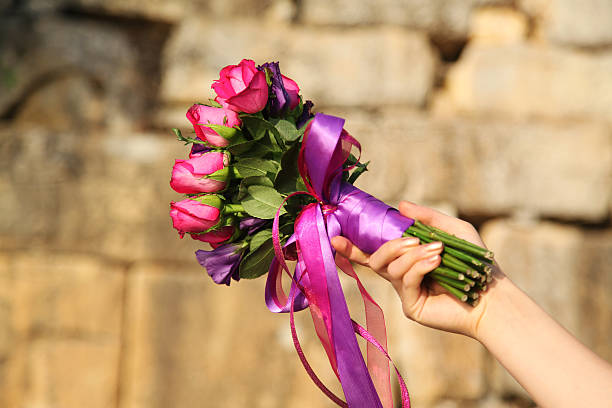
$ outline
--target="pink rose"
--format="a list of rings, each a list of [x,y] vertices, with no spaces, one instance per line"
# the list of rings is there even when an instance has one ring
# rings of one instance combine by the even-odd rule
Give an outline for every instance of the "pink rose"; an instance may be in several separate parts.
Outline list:
[[[227,156],[221,152],[207,152],[200,155],[195,155],[188,160],[176,160],[172,172],[172,176],[170,182],[171,186],[176,192],[186,194],[206,193],[219,191],[225,188],[226,182],[205,177],[222,169],[227,165]]]
[[[237,65],[231,65],[227,66],[220,71],[220,78],[213,83],[212,87],[218,96],[215,100],[222,105],[237,112],[256,113],[260,111],[266,106],[268,99],[268,85],[266,81],[265,73],[256,69],[254,61],[244,59]]]
[[[213,248],[218,246],[229,239],[233,235],[234,231],[234,226],[226,226],[216,230],[202,234],[194,234],[190,236],[194,239],[199,240],[205,242],[210,243]]]
[[[289,107],[292,111],[299,103],[299,93],[300,89],[296,82],[286,76],[282,75],[282,79],[283,85],[289,97]]]
[[[205,195],[197,198],[187,199],[177,202],[171,202],[171,206],[170,215],[173,222],[173,226],[179,233],[182,239],[185,233],[196,232],[196,233],[203,232],[215,226],[219,221],[221,204],[221,200],[216,195]]]
[[[237,113],[229,109],[206,106],[207,105],[194,104],[188,111],[186,116],[193,125],[198,138],[213,145],[221,147],[229,145],[229,141],[220,135],[214,130],[209,127],[203,125],[207,124],[222,125],[229,127],[241,126],[241,122]]]

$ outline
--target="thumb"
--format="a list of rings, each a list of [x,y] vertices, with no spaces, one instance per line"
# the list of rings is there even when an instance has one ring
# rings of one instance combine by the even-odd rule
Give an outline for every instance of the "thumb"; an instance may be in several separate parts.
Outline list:
[[[332,245],[340,255],[344,256],[350,260],[362,265],[368,266],[370,257],[370,255],[363,252],[349,240],[341,236],[336,236],[331,239]]]

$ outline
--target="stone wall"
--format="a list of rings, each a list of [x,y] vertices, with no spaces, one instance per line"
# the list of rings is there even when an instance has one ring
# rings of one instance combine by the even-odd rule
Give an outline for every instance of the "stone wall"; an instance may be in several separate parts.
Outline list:
[[[283,72],[295,79],[319,110],[347,118],[347,129],[363,143],[363,159],[373,161],[360,186],[393,205],[403,198],[442,209],[475,223],[507,274],[582,341],[611,362],[612,310],[612,230],[610,226],[612,145],[612,0],[529,0],[194,0],[3,0],[0,9],[0,407],[54,407],[332,407],[309,380],[293,350],[286,316],[269,314],[263,302],[263,281],[242,281],[230,288],[215,286],[194,260],[195,241],[178,239],[168,216],[168,202],[177,197],[168,186],[171,163],[185,153],[168,128],[189,128],[184,113],[193,101],[207,99],[220,68],[248,56],[258,61],[280,60]],[[390,286],[363,270],[365,283],[387,312],[391,352],[406,377],[415,407],[531,407],[528,396],[476,341],[421,327],[404,318]],[[306,354],[324,381],[339,390],[305,313],[297,320]],[[347,290],[353,308],[358,309],[355,288]]]

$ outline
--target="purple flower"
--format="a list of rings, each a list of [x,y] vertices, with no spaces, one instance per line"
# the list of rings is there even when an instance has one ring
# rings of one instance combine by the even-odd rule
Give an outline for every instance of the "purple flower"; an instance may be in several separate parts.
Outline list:
[[[246,217],[241,220],[239,226],[240,230],[246,230],[248,235],[251,235],[258,231],[262,227],[266,224],[266,220],[261,219],[253,217]]]
[[[190,158],[193,158],[193,156],[200,155],[208,152],[213,149],[202,144],[197,143],[193,143],[190,154]]]
[[[307,100],[303,105],[303,109],[302,113],[300,117],[297,121],[296,126],[299,129],[305,125],[307,121],[311,119],[314,115],[310,112],[313,106],[313,102],[309,100]]]
[[[272,100],[271,107],[271,113],[273,116],[277,116],[287,109],[293,110],[299,103],[299,86],[291,79],[281,74],[278,62],[269,62],[257,67],[258,70],[263,71],[267,68],[271,73],[271,87],[272,91],[275,96]]]
[[[229,286],[232,279],[239,281],[239,266],[245,248],[235,244],[225,244],[211,251],[200,250],[196,251],[196,257],[198,261],[206,270],[208,274],[215,283]]]

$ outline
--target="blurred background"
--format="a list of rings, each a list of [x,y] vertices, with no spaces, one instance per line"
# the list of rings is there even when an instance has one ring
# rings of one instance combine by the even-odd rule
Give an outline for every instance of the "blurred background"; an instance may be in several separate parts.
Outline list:
[[[250,57],[259,63],[278,60],[284,74],[296,80],[317,110],[347,118],[346,128],[363,143],[363,158],[373,163],[357,185],[393,205],[402,199],[430,205],[475,224],[507,274],[571,332],[608,361],[612,361],[612,228],[610,224],[612,151],[612,0],[159,0],[0,0],[0,407],[64,408],[209,407],[332,407],[304,373],[291,343],[287,316],[268,313],[263,300],[264,279],[234,283],[230,288],[214,285],[192,255],[201,245],[190,239],[179,240],[168,215],[170,200],[180,198],[168,186],[173,160],[188,153],[169,128],[190,129],[184,113],[193,102],[206,100],[221,67]],[[403,317],[395,294],[387,283],[362,269],[366,286],[386,311],[391,354],[405,376],[415,407],[472,407],[501,408],[534,406],[525,393],[476,341],[421,327]],[[325,383],[339,389],[305,312],[297,321],[306,354]],[[355,314],[360,315],[356,288],[347,284],[346,291]]]

